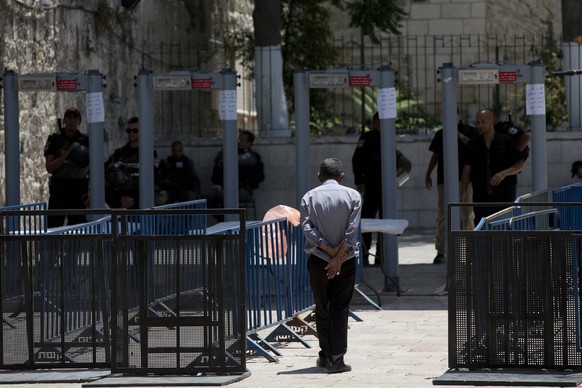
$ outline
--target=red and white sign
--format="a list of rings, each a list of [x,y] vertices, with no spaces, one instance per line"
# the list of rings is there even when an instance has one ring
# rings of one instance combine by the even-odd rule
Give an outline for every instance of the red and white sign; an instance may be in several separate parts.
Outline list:
[[[352,87],[361,87],[370,86],[371,84],[371,78],[368,74],[364,76],[349,76],[349,86]]]
[[[212,78],[207,78],[209,79],[192,79],[191,81],[192,89],[210,89],[212,86]]]
[[[499,71],[499,82],[502,83],[515,83],[517,80],[517,73],[514,71]]]
[[[57,80],[56,83],[58,92],[59,91],[73,91],[77,89],[77,80],[75,79],[66,79],[64,80]]]

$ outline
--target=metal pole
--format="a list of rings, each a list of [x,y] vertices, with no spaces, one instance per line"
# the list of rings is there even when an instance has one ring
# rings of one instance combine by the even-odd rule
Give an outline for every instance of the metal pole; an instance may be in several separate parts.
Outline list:
[[[154,203],[154,174],[153,163],[154,159],[153,134],[154,130],[153,117],[153,102],[152,93],[151,72],[146,70],[140,70],[137,83],[138,89],[139,134],[139,200],[141,209],[145,209],[153,207]]]
[[[310,189],[310,147],[309,124],[309,90],[307,82],[307,70],[296,69],[294,75],[294,91],[296,130],[296,177],[297,181],[296,188],[297,207],[299,207],[302,197]]]
[[[11,70],[5,70],[3,77],[4,101],[5,150],[5,172],[6,200],[5,205],[16,205],[20,203],[20,156],[19,152],[20,148],[19,141],[19,106],[18,101],[17,74]]]
[[[443,95],[443,105],[442,109],[443,125],[443,142],[444,184],[445,204],[453,202],[459,202],[459,184],[458,151],[457,116],[457,97],[455,87],[456,68],[450,63],[444,63],[441,69],[441,80]],[[459,230],[460,226],[460,210],[457,206],[451,209],[451,221],[450,230]],[[448,217],[445,217],[445,242],[449,231]]]
[[[105,208],[105,186],[103,157],[104,153],[104,121],[99,122],[89,122],[88,125],[90,153],[90,186],[91,208],[96,209],[101,209]],[[96,70],[88,70],[88,93],[99,93],[101,96],[101,101],[103,101],[103,75]]]
[[[547,159],[546,138],[546,115],[544,110],[543,114],[536,114],[530,115],[531,127],[532,175],[533,192],[547,189],[548,185]],[[530,62],[530,84],[544,85],[545,77],[545,67],[541,60]]]
[[[225,117],[223,123],[224,127],[223,146],[223,182],[224,208],[239,208],[238,177],[238,145],[237,122],[236,118]],[[236,93],[237,82],[236,77],[236,72],[231,69],[225,69],[221,72],[223,77],[222,88],[222,92],[232,92]],[[236,215],[228,215],[224,217],[226,221],[235,221],[239,219]]]
[[[381,130],[381,166],[382,188],[382,213],[381,218],[390,219],[397,219],[396,192],[397,184],[396,167],[396,140],[395,135],[396,129],[395,122],[396,118],[383,118],[380,114]],[[384,281],[384,287],[383,291],[400,291],[399,274],[399,266],[397,236],[390,234],[385,234],[383,240],[383,258],[384,256],[383,268],[386,275]],[[380,88],[393,88],[395,83],[394,80],[394,70],[388,65],[382,65],[379,70],[380,74]]]

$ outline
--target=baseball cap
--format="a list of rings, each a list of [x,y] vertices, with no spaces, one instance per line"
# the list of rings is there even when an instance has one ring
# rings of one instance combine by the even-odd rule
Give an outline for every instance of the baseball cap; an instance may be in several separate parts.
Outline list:
[[[64,114],[64,117],[70,116],[74,116],[79,118],[79,119],[81,118],[81,114],[79,110],[78,109],[74,107],[71,107],[67,109]]]
[[[578,170],[582,167],[582,161],[576,161],[572,164],[571,170],[572,176],[571,175],[572,179],[576,174]]]

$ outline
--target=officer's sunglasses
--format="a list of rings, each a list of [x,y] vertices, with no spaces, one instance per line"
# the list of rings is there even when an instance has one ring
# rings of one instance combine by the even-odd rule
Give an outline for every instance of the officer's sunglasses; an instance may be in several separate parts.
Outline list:
[[[128,133],[128,134],[132,132],[137,134],[139,132],[139,128],[126,128],[126,133]]]

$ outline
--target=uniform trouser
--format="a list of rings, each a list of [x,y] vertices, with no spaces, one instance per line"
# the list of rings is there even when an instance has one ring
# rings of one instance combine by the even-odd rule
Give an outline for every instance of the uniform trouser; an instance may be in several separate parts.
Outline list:
[[[84,197],[88,194],[88,180],[84,179],[73,179],[57,178],[51,177],[49,184],[49,200],[48,209],[85,209]],[[67,218],[67,225],[73,225],[87,222],[87,218],[83,213],[76,215],[52,215],[47,217],[47,223],[48,227],[56,227],[64,225],[65,218]]]
[[[438,194],[438,200],[437,211],[436,226],[435,247],[438,254],[446,255],[445,227],[446,213],[447,208],[445,202],[444,184],[437,184]],[[474,230],[474,217],[473,208],[468,206],[464,206],[460,208],[460,226],[462,230]],[[472,199],[472,186],[469,182],[467,189],[467,197],[470,202]]]
[[[370,187],[367,184],[363,197],[363,201],[361,214],[361,218],[376,218],[377,214],[382,218],[382,197],[380,188]],[[363,233],[362,238],[365,249],[363,251],[363,262],[367,264],[368,263],[368,251],[371,247],[372,233]],[[377,257],[383,250],[377,248],[376,253]],[[380,243],[376,246],[379,247]]]
[[[474,202],[513,202],[516,197],[516,186],[510,186],[512,187],[507,187],[502,191],[494,194],[482,196],[478,199],[474,199]],[[506,208],[508,205],[503,205],[499,206],[475,206],[475,222],[478,224],[482,219],[491,215]]]
[[[316,326],[320,349],[319,355],[331,361],[337,360],[347,352],[347,343],[349,307],[354,289],[356,270],[356,258],[349,259],[343,263],[339,275],[331,279],[327,279],[326,261],[314,255],[310,255],[308,265],[311,286],[316,302],[315,312],[316,316]]]

